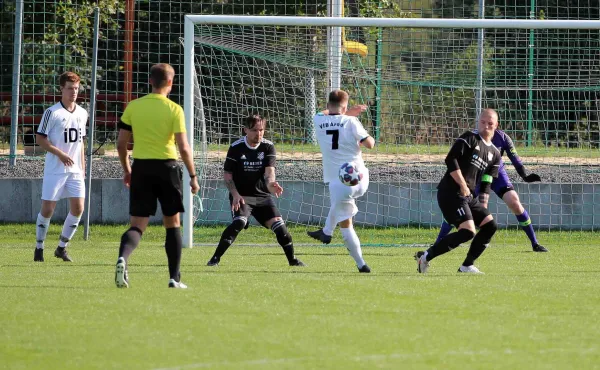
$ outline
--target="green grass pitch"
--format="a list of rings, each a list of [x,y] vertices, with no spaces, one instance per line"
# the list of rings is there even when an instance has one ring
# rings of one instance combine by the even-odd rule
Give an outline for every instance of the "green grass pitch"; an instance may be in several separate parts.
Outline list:
[[[1,225],[0,230],[0,277],[0,369],[463,369],[600,369],[600,237],[594,233],[542,233],[540,237],[551,253],[532,254],[524,235],[517,231],[501,231],[476,265],[487,274],[479,276],[458,275],[456,271],[467,251],[463,247],[433,261],[428,276],[417,275],[413,247],[382,247],[391,244],[430,243],[436,230],[416,229],[357,230],[365,243],[364,254],[373,271],[371,275],[359,274],[337,234],[332,247],[315,246],[304,235],[306,227],[289,227],[297,244],[297,256],[310,266],[304,268],[289,267],[271,232],[255,226],[243,232],[216,269],[205,266],[223,229],[219,227],[198,228],[194,233],[201,246],[183,251],[182,274],[187,290],[169,289],[162,227],[151,227],[130,260],[130,289],[116,289],[113,280],[119,238],[126,226],[93,226],[90,241],[83,241],[79,231],[69,250],[75,262],[68,264],[52,257],[60,228],[54,224],[49,232],[44,263],[33,263],[34,225]]]

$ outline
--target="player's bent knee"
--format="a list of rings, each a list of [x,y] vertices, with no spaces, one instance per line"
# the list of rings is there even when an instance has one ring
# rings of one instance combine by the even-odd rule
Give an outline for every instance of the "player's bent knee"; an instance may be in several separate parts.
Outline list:
[[[49,218],[53,215],[57,202],[55,201],[42,200],[42,203],[40,212],[43,217],[48,218]]]
[[[478,233],[478,238],[481,239],[482,244],[486,244],[490,243],[491,240],[498,228],[497,222],[493,219],[490,219],[492,220],[482,225]]]
[[[84,198],[71,198],[70,197],[69,202],[70,213],[75,216],[80,216],[83,214],[84,208]]]
[[[82,217],[83,213],[83,208],[70,208],[69,212],[74,216],[78,217]]]
[[[265,222],[264,222],[263,226],[268,228],[272,228],[273,225],[277,222],[283,221],[282,217],[277,216],[270,219]]]
[[[458,243],[455,245],[459,245],[461,244],[469,241],[474,238],[475,234],[475,232],[467,228],[461,228],[456,232],[457,234],[457,239],[456,237]]]
[[[474,235],[476,231],[474,220],[468,220],[463,222],[459,225],[458,226],[458,230],[465,229],[471,231]]]
[[[494,221],[494,219],[492,215],[490,214],[488,214],[481,222],[478,226],[480,228],[484,226],[486,224],[490,222]]]
[[[248,222],[246,217],[237,217],[235,218],[234,218],[231,224],[232,228],[238,233],[243,229],[246,227]]]
[[[351,217],[347,219],[339,222],[338,224],[340,228],[348,228],[352,227],[352,217]]]
[[[494,190],[495,192],[499,198],[506,202],[505,198],[507,193],[513,192],[516,193],[513,186],[512,185],[510,186],[506,186],[499,189]]]

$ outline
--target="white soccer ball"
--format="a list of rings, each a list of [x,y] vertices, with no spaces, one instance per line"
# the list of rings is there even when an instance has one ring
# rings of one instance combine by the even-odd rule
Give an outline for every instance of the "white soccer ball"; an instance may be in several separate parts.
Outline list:
[[[341,182],[345,185],[350,186],[354,186],[358,184],[363,178],[363,174],[359,170],[354,162],[347,162],[349,163],[344,163],[341,167],[339,171],[339,177]]]

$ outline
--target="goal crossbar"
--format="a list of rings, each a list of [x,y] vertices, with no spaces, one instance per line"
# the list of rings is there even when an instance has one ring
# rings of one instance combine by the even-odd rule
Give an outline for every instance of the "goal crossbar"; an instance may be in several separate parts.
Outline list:
[[[194,24],[248,25],[311,26],[350,27],[394,27],[417,28],[482,28],[486,29],[495,28],[528,29],[600,29],[600,20],[537,20],[493,19],[450,19],[428,18],[357,18],[335,17],[309,17],[275,16],[236,16],[214,15],[185,15],[185,21]]]

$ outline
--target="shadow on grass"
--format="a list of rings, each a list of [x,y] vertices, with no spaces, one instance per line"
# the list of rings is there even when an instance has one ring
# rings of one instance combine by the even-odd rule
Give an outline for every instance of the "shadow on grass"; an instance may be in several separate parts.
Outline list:
[[[349,256],[349,255],[346,249],[335,252],[305,252],[296,250],[295,253],[296,256]],[[261,252],[251,253],[237,254],[233,254],[234,258],[236,256],[282,256],[285,254],[281,251],[279,252]],[[372,257],[399,257],[401,258],[405,255],[394,253],[374,253],[369,253],[365,256]],[[411,251],[407,253],[412,253]]]
[[[107,289],[108,285],[106,286],[99,286],[95,287],[87,286],[70,286],[60,285],[62,286],[54,285],[16,285],[0,284],[0,288],[10,288],[19,289],[23,288],[32,289],[58,289],[65,290],[63,289],[78,290],[103,290]],[[113,285],[109,287],[114,289],[114,282]]]
[[[8,268],[13,267],[31,267],[32,265],[43,266],[47,266],[55,268],[57,267],[64,268],[92,267],[105,267],[109,266],[114,268],[116,263],[103,263],[89,264],[67,263],[48,263],[48,264],[36,262],[29,262],[31,263],[13,264],[8,264],[0,265],[3,269],[4,267]]]
[[[296,251],[295,255],[298,256],[333,256],[348,255],[348,251],[341,251],[338,253],[331,252],[325,253],[299,253]],[[265,256],[284,256],[283,252],[278,253],[274,252],[269,252],[265,253],[260,253],[244,254],[244,256],[250,255]]]
[[[397,272],[393,271],[381,271],[383,272],[374,271],[371,273],[359,273],[358,270],[330,271],[318,271],[301,268],[290,267],[289,271],[277,270],[222,270],[218,268],[208,267],[207,269],[197,270],[184,270],[185,275],[214,274],[232,275],[237,274],[265,274],[288,275],[296,274],[317,275],[323,276],[327,275],[338,276],[359,276],[363,277],[376,276],[396,276],[401,277],[418,276],[418,274],[400,271]]]

